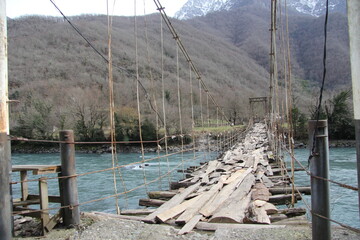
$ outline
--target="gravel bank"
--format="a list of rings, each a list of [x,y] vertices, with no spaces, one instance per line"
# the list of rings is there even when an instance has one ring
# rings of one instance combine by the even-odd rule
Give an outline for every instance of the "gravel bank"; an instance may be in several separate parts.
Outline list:
[[[56,229],[40,239],[52,240],[139,240],[174,240],[178,239],[187,240],[231,240],[235,239],[248,240],[311,240],[311,229],[307,226],[287,226],[286,228],[266,229],[220,229],[215,232],[194,231],[186,235],[177,235],[179,228],[167,225],[151,225],[136,221],[107,218],[100,218],[96,219],[83,219],[84,225],[76,229]],[[360,239],[360,235],[349,231],[339,227],[334,226],[332,233],[332,240],[353,240]],[[25,238],[28,239],[38,239],[40,238]]]

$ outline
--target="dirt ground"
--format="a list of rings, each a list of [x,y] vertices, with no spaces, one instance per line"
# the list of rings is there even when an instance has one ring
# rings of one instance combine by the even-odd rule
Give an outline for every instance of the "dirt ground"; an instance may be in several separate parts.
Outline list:
[[[186,235],[177,235],[180,228],[168,225],[150,224],[146,224],[140,221],[126,220],[114,218],[104,217],[89,218],[88,216],[82,216],[82,223],[79,227],[70,229],[61,228],[57,228],[53,230],[45,236],[31,237],[17,237],[14,239],[22,239],[33,240],[37,239],[54,240],[144,240],[173,240],[177,239],[202,240],[231,240],[235,239],[250,240],[303,240],[312,239],[310,226],[306,225],[292,226],[286,226],[285,228],[259,229],[242,229],[222,228],[212,232],[198,231],[196,230]],[[332,231],[332,240],[353,240],[360,239],[360,235],[340,227],[333,226]],[[22,232],[25,236],[26,230],[34,233],[36,223],[30,221],[26,223],[29,226],[22,225]]]

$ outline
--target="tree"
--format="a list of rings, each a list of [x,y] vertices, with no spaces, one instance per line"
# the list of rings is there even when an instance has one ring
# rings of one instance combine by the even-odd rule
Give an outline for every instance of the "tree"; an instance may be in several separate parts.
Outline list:
[[[305,114],[301,112],[299,108],[295,106],[292,110],[292,122],[294,133],[294,138],[297,139],[306,139],[307,137],[307,127],[306,129],[307,120],[308,120]]]
[[[329,127],[328,129],[329,133],[329,137],[333,139],[355,139],[355,131],[351,115],[351,110],[348,102],[351,96],[351,90],[342,91],[331,99],[325,102],[324,107],[320,107],[320,119],[328,119],[328,123]],[[312,107],[311,115],[312,119],[317,119],[317,110],[316,112],[317,107]]]

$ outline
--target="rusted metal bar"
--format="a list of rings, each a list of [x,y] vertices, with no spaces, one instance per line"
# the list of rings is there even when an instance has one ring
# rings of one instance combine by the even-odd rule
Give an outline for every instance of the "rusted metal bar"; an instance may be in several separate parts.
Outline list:
[[[74,135],[72,130],[59,131],[60,136],[60,140],[69,143],[64,143],[60,144],[61,162],[61,177],[68,176],[70,178],[64,178],[60,180],[61,197],[62,201],[62,206],[72,206],[63,209],[63,219],[64,225],[69,227],[73,227],[80,224],[80,214],[78,205],[79,203],[78,199],[77,178],[72,176],[76,175],[75,157]]]
[[[330,215],[329,188],[329,182],[322,179],[311,177],[311,193],[312,219],[312,235],[313,239],[322,240],[327,240],[331,239],[331,228],[329,219]],[[329,154],[328,129],[327,120],[311,120],[309,123],[309,138],[310,142],[309,146],[313,146],[315,144],[315,148],[313,153],[311,153],[313,157],[310,162],[311,176],[318,176],[327,179],[329,178]],[[311,143],[314,139],[316,143]],[[319,217],[318,215],[322,216],[324,217]]]

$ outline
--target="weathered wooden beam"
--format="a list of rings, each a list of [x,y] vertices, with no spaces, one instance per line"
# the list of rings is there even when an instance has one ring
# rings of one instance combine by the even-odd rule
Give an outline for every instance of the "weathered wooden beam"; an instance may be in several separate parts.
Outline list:
[[[201,219],[204,216],[200,215],[194,215],[196,216],[192,217],[190,221],[184,225],[184,227],[177,233],[180,235],[181,235],[191,232]]]
[[[154,212],[156,210],[154,209],[130,209],[126,210],[122,210],[121,212],[121,215],[135,216],[142,215],[148,215]]]
[[[278,194],[280,195],[276,195],[270,196],[269,201],[269,202],[274,204],[277,205],[283,205],[291,202],[292,195],[290,194]],[[298,194],[294,194],[296,195],[295,202],[296,202],[301,199],[301,196]]]
[[[186,188],[194,184],[194,182],[171,182],[170,185],[170,189],[173,190],[179,189],[182,188]]]
[[[180,193],[176,195],[168,201],[162,205],[154,212],[143,219],[144,222],[149,223],[155,223],[155,220],[156,216],[168,209],[169,209],[179,204],[189,195],[199,188],[200,184],[201,183],[197,183],[193,185],[184,190]]]
[[[151,199],[169,199],[176,195],[176,192],[166,191],[150,191],[152,192],[148,192],[148,197]]]
[[[167,201],[156,199],[139,199],[139,205],[141,206],[154,207],[158,207],[164,204]]]
[[[269,188],[270,193],[274,195],[279,194],[288,194],[292,192],[292,188],[290,187],[272,187],[274,188]],[[311,193],[311,187],[297,187],[297,189],[300,193],[304,193],[306,195],[310,195]]]
[[[206,231],[215,231],[219,229],[267,229],[284,228],[287,226],[285,225],[273,225],[253,224],[234,224],[218,223],[214,223],[200,222],[196,225],[196,229]]]

